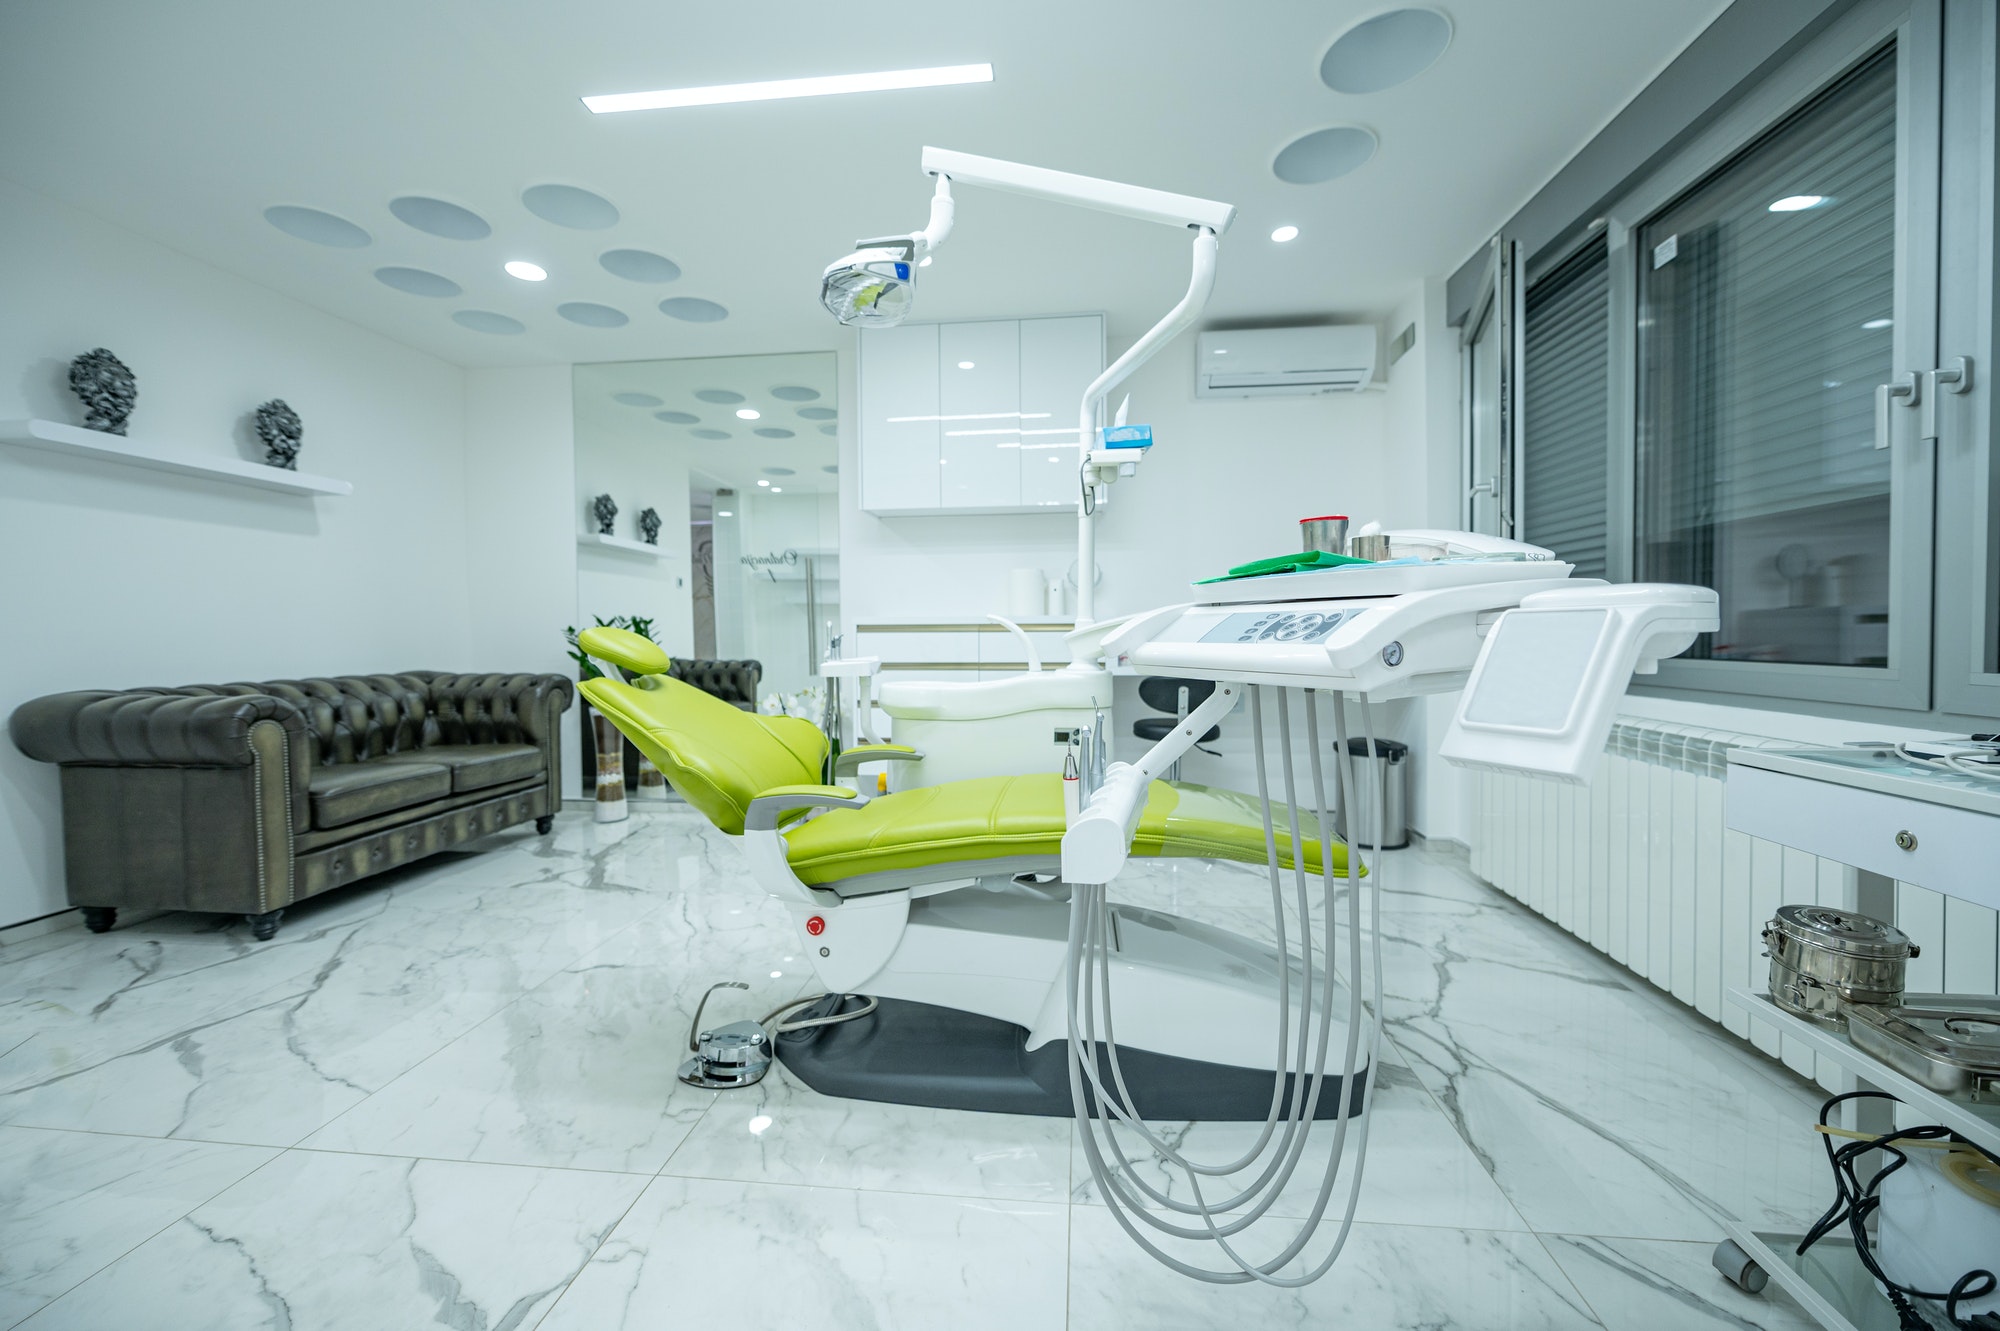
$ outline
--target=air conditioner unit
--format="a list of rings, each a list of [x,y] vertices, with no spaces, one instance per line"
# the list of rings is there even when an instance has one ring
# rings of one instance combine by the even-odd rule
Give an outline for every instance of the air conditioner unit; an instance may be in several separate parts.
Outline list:
[[[1359,390],[1373,379],[1379,331],[1372,324],[1204,332],[1197,339],[1197,397],[1252,397],[1299,396]]]

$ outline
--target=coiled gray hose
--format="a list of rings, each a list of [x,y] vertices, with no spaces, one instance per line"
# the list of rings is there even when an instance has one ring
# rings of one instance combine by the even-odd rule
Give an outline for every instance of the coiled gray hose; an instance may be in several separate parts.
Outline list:
[[[1113,1027],[1107,891],[1104,885],[1074,884],[1066,963],[1071,1096],[1087,1161],[1113,1219],[1151,1256],[1181,1274],[1212,1283],[1298,1287],[1318,1279],[1334,1265],[1351,1231],[1365,1162],[1380,1035],[1382,980],[1380,925],[1381,862],[1370,873],[1373,1007],[1355,1163],[1339,1233],[1326,1256],[1300,1276],[1276,1274],[1302,1252],[1325,1216],[1341,1167],[1360,1049],[1362,957],[1358,856],[1347,856],[1349,987],[1346,1037],[1331,1155],[1310,1215],[1276,1256],[1258,1263],[1245,1258],[1228,1242],[1264,1217],[1287,1187],[1310,1138],[1325,1077],[1335,982],[1335,882],[1315,691],[1304,690],[1315,811],[1319,819],[1326,961],[1320,981],[1318,1040],[1312,1042],[1313,948],[1287,690],[1279,691],[1282,762],[1303,953],[1298,1031],[1289,1099],[1283,1074],[1291,1020],[1290,960],[1286,948],[1282,877],[1269,796],[1268,763],[1263,734],[1262,686],[1251,687],[1254,744],[1278,950],[1280,1017],[1272,1105],[1254,1146],[1237,1161],[1209,1164],[1191,1161],[1132,1114]],[[1116,1121],[1138,1133],[1160,1162],[1185,1174],[1193,1203],[1170,1197],[1141,1178],[1115,1136]],[[1207,1269],[1173,1257],[1142,1233],[1134,1218],[1160,1233],[1183,1239],[1213,1241],[1230,1260],[1230,1269]],[[1282,1113],[1284,1129],[1270,1160],[1253,1182],[1229,1199],[1209,1203],[1202,1195],[1199,1177],[1231,1174],[1255,1161],[1270,1144]],[[1343,695],[1334,694],[1339,805],[1353,814],[1357,806]],[[1386,789],[1378,771],[1372,843],[1382,845]],[[1134,1191],[1170,1212],[1201,1217],[1201,1228],[1177,1224],[1152,1213]],[[1106,1087],[1098,1067],[1097,1008],[1104,1009],[1103,1058],[1117,1093]],[[1372,719],[1364,699],[1359,706],[1369,753],[1375,752]],[[1101,1126],[1118,1168],[1108,1166],[1096,1134]],[[1217,1213],[1247,1209],[1218,1223]]]

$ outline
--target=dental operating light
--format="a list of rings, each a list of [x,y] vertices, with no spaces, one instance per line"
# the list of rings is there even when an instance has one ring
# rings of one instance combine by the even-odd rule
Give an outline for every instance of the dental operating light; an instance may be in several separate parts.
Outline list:
[[[954,221],[953,182],[976,185],[1193,231],[1193,272],[1184,298],[1096,379],[1085,392],[1079,411],[1079,570],[1095,569],[1094,515],[1098,483],[1091,460],[1098,409],[1107,393],[1198,318],[1212,291],[1219,235],[1227,231],[1236,216],[1234,205],[1109,180],[926,146],[921,157],[922,170],[937,180],[926,228],[903,236],[858,240],[856,250],[824,269],[821,302],[840,323],[865,329],[894,327],[907,317],[914,302],[914,273],[949,236]],[[1077,621],[1082,624],[1095,618],[1095,579],[1083,575],[1077,579]]]

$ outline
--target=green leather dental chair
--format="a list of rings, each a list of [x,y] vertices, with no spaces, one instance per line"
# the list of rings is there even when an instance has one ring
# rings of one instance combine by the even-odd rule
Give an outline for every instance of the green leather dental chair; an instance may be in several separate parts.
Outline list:
[[[582,650],[623,672],[580,684],[584,697],[656,764],[679,795],[725,833],[740,837],[758,883],[785,904],[834,1013],[863,994],[878,1004],[866,1018],[779,1037],[776,1053],[797,1078],[825,1093],[903,1103],[1068,1116],[1072,1109],[1064,1062],[1067,889],[1057,880],[1066,821],[1061,777],[1051,774],[984,777],[871,797],[860,784],[821,784],[829,740],[807,720],[750,714],[669,676],[669,657],[653,642],[623,630],[598,626],[580,634]],[[1136,1108],[1151,1118],[1264,1118],[1272,1096],[1272,1050],[1245,1046],[1241,1032],[1273,1030],[1276,973],[1288,961],[1266,945],[1163,912],[1114,906],[1119,968],[1112,1013]],[[1132,848],[1133,858],[1267,864],[1266,822],[1256,798],[1218,788],[1153,781]],[[1270,831],[1288,887],[1295,866],[1317,877],[1329,852],[1335,875],[1346,873],[1347,847],[1304,825],[1296,851],[1282,820]],[[881,744],[848,749],[833,760],[836,781],[852,778],[863,764],[921,757],[908,746]]]

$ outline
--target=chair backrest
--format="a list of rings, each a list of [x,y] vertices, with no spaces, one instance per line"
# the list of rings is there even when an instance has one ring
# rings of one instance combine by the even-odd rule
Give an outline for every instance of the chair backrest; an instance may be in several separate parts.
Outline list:
[[[1139,685],[1141,700],[1153,710],[1170,714],[1178,714],[1180,689],[1186,688],[1188,697],[1188,708],[1190,712],[1208,699],[1216,687],[1214,680],[1158,676],[1141,678]]]
[[[827,737],[811,722],[789,717],[765,717],[750,713],[665,674],[665,655],[659,654],[659,669],[630,684],[607,677],[585,681],[578,687],[588,703],[609,719],[661,770],[675,790],[726,833],[740,835],[749,801],[776,786],[818,784],[828,745]],[[628,669],[656,664],[649,653],[593,629],[579,636],[584,650]]]

